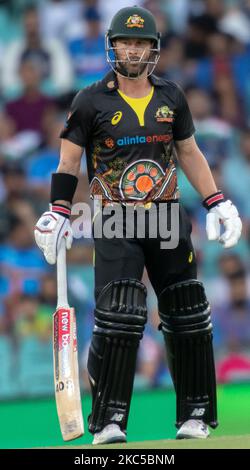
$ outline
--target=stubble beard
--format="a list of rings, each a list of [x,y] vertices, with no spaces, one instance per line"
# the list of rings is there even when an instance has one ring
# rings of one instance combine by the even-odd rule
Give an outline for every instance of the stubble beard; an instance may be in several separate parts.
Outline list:
[[[136,67],[131,66],[131,64],[121,63],[117,62],[116,67],[117,72],[124,76],[128,78],[140,78],[146,69],[148,65],[147,63],[138,63],[136,68],[138,69],[136,71],[132,71]]]

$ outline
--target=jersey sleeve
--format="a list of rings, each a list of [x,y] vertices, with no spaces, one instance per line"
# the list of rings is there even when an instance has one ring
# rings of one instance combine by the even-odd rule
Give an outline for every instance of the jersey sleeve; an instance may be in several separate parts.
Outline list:
[[[182,140],[186,139],[190,137],[195,133],[195,129],[191,113],[185,96],[181,88],[178,86],[176,90],[177,95],[176,96],[176,104],[177,102],[176,110],[176,114],[174,123],[173,128],[173,136],[174,140]]]
[[[87,91],[81,90],[74,98],[72,102],[65,126],[61,132],[59,137],[69,140],[74,143],[85,148],[90,138],[92,125],[93,113],[93,108],[91,105],[91,100],[89,96]]]

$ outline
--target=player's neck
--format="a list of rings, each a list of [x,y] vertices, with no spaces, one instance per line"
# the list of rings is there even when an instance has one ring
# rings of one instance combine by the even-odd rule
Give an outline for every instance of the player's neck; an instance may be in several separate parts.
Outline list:
[[[118,83],[118,87],[121,92],[128,96],[132,98],[141,98],[147,96],[150,92],[152,86],[150,82],[147,77],[147,76],[137,79],[129,79],[120,75],[121,74],[117,74]]]

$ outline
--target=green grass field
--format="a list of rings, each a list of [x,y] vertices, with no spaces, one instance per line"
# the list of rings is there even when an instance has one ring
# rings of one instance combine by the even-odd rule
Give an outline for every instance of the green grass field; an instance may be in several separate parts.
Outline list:
[[[217,438],[210,437],[204,440],[203,439],[173,440],[164,440],[152,441],[136,442],[125,444],[120,444],[92,446],[88,445],[82,446],[60,446],[55,448],[64,449],[82,449],[80,450],[89,449],[161,449],[230,449],[250,449],[250,434],[249,435],[217,437]]]
[[[217,429],[211,432],[211,437],[206,440],[194,440],[176,441],[175,414],[175,395],[173,390],[167,389],[153,390],[145,392],[134,392],[128,426],[128,443],[124,448],[131,449],[174,449],[181,448],[185,449],[206,448],[235,448],[250,449],[250,385],[245,383],[240,385],[227,385],[218,387],[218,407],[219,425]],[[59,448],[92,449],[91,443],[93,438],[87,429],[87,417],[90,412],[91,404],[90,396],[82,393],[83,412],[85,421],[85,435],[79,439],[66,444],[61,437],[54,397],[6,402],[0,402],[0,414],[1,418],[0,435],[0,449],[25,448]],[[123,448],[124,445],[117,446],[113,448]]]

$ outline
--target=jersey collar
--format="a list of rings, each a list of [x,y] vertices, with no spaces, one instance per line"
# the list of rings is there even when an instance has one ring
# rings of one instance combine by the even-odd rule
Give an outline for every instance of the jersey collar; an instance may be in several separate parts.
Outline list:
[[[118,89],[118,83],[116,74],[112,71],[111,71],[104,77],[103,81],[104,87],[104,91],[109,92],[111,92]],[[153,74],[149,76],[149,80],[153,86],[158,87],[162,87],[166,85],[166,81],[163,79]]]

